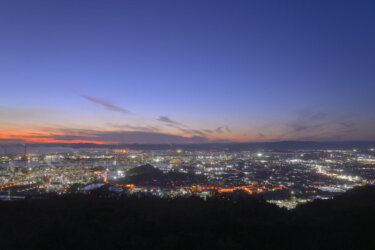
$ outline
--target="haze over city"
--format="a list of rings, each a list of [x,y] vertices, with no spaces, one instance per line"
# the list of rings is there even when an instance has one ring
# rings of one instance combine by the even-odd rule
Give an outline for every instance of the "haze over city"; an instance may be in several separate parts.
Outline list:
[[[374,82],[375,30],[374,2],[370,1],[227,1],[6,1],[0,2],[0,85],[0,142],[18,142],[35,143],[54,142],[65,143],[88,142],[101,144],[110,143],[139,143],[143,144],[227,142],[255,142],[293,140],[328,141],[375,141]]]

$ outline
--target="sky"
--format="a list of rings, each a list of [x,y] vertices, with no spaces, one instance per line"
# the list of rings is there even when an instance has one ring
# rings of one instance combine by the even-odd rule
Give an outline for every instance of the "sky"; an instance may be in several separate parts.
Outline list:
[[[325,1],[218,0],[160,1],[156,0],[80,1],[1,0],[0,5],[0,142],[44,142],[149,143],[251,142],[293,140],[338,141],[375,140],[375,1]]]

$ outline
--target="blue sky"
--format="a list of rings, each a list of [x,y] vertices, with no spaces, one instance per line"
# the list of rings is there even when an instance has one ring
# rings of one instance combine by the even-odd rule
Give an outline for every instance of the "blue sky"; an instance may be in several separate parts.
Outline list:
[[[182,141],[266,141],[291,139],[302,140],[375,140],[374,124],[375,59],[375,4],[371,1],[118,1],[5,1],[0,2],[0,85],[0,138],[5,139],[78,141],[82,140],[112,142],[147,142],[150,137],[150,143]],[[160,116],[166,116],[176,124],[159,120]]]

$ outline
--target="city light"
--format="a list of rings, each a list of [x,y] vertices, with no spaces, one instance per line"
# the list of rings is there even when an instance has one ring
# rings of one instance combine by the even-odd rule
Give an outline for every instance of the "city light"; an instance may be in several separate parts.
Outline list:
[[[275,151],[270,151],[266,153],[246,151],[230,152],[220,151],[154,150],[141,150],[135,151],[122,149],[102,151],[86,150],[74,154],[68,153],[44,154],[30,154],[27,160],[22,158],[22,155],[11,157],[5,155],[0,157],[0,191],[15,197],[33,194],[38,195],[45,193],[54,192],[61,194],[70,192],[70,186],[77,186],[76,192],[88,193],[107,184],[107,188],[116,194],[127,193],[131,194],[140,193],[148,193],[162,197],[197,196],[204,198],[223,195],[235,196],[241,193],[253,196],[261,195],[266,199],[275,204],[291,208],[301,203],[321,197],[328,198],[355,186],[375,183],[375,171],[371,166],[375,163],[375,159],[373,155],[351,150],[309,150],[284,153]],[[155,177],[143,185],[130,182],[134,176],[145,172],[155,173]],[[181,179],[166,178],[169,173],[173,176],[178,173]],[[317,155],[311,159],[299,158],[303,155]],[[129,182],[124,184],[120,182]]]

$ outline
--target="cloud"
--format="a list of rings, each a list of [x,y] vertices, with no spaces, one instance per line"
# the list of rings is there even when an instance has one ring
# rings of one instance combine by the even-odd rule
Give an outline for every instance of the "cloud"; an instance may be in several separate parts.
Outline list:
[[[349,138],[352,134],[358,131],[357,124],[353,119],[353,118],[347,115],[342,115],[338,114],[319,111],[311,109],[301,109],[296,114],[296,118],[291,122],[287,126],[287,131],[279,139],[283,139],[314,140],[340,140],[345,138]]]
[[[220,126],[213,130],[209,129],[191,129],[187,126],[179,122],[175,121],[171,119],[167,116],[158,116],[157,120],[167,124],[165,125],[171,127],[172,127],[184,133],[189,135],[206,136],[209,134],[217,133],[218,134],[222,134],[226,132],[231,133],[230,127],[226,126]]]
[[[265,138],[265,135],[264,134],[259,132],[257,136],[259,138]]]
[[[81,95],[81,97],[89,101],[99,105],[111,111],[118,112],[125,114],[129,114],[132,113],[128,110],[122,107],[118,106],[107,100],[102,99],[95,97],[85,95]]]
[[[0,143],[11,144],[20,144],[25,145],[25,141],[21,139],[0,139]]]
[[[196,134],[201,136],[205,136],[207,134],[199,130],[194,129],[190,131],[193,133],[191,134]]]
[[[179,122],[175,121],[171,119],[167,116],[160,116],[156,119],[159,121],[166,123],[167,126],[175,128],[180,131],[186,134],[193,136],[198,136],[205,137],[207,133],[203,130],[193,129],[189,129],[188,126],[185,125]]]
[[[168,116],[159,116],[157,119],[157,120],[162,122],[171,124],[182,125],[182,124],[169,118]]]
[[[167,124],[167,126],[174,128],[175,128],[180,131],[184,133],[189,135],[193,135],[206,136],[206,135],[207,134],[202,131],[195,129],[190,129],[182,127],[178,125],[172,124]]]
[[[51,135],[43,136],[31,136],[34,138],[49,139],[67,142],[80,140],[97,142],[96,141],[112,143],[127,143],[150,144],[164,144],[193,143],[203,143],[210,141],[206,138],[201,136],[197,136],[185,137],[181,136],[155,132],[133,131],[106,131],[84,130],[79,130],[80,134],[76,129],[72,129],[69,134],[69,129],[64,129],[64,134]]]
[[[217,134],[221,134],[225,132],[231,133],[231,131],[228,126],[221,126],[217,128],[216,127],[215,131]]]
[[[158,127],[154,126],[135,126],[127,124],[120,124],[112,123],[108,123],[108,125],[114,128],[125,129],[133,130],[135,131],[152,132],[157,132],[162,130]]]
[[[230,131],[230,129],[226,126],[218,127],[218,128],[214,130],[206,129],[191,129],[186,126],[179,123],[178,124],[172,123],[167,123],[166,126],[174,128],[184,133],[185,134],[192,136],[200,136],[205,137],[209,135],[210,134],[216,133],[220,134],[225,132],[226,131]]]
[[[323,127],[328,123],[332,123],[330,122],[328,113],[308,109],[304,109],[297,112],[297,116],[295,120],[289,124],[290,127],[295,133],[319,129]]]

